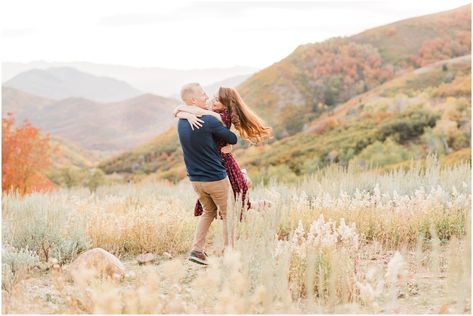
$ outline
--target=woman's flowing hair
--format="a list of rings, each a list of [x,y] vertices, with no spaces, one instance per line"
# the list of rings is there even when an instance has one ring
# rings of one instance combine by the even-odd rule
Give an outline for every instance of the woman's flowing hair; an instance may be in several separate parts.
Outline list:
[[[266,126],[262,119],[257,116],[245,103],[239,94],[235,89],[220,87],[219,90],[219,101],[226,107],[231,119],[231,121],[242,138],[247,140],[254,144],[254,143],[259,144],[265,139],[272,137],[272,130],[270,127]]]

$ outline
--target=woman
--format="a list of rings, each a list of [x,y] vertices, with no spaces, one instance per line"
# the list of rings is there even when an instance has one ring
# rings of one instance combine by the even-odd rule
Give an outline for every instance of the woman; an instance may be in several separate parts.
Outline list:
[[[203,121],[196,117],[206,115],[211,115],[219,119],[228,129],[233,125],[238,132],[240,137],[254,144],[259,144],[265,139],[271,137],[271,128],[267,127],[259,117],[252,111],[248,107],[235,89],[220,87],[218,92],[210,103],[209,110],[205,110],[195,106],[178,106],[174,112],[176,117],[187,119],[192,128],[200,128]],[[216,139],[217,146],[224,166],[227,172],[234,194],[235,200],[240,193],[241,195],[243,209],[246,201],[248,210],[253,206],[247,197],[247,193],[250,182],[246,174],[246,170],[242,171],[231,153],[231,145],[227,145],[222,139]],[[194,210],[194,216],[200,216],[203,212],[202,206],[198,200]],[[243,211],[240,214],[240,222],[243,218]]]

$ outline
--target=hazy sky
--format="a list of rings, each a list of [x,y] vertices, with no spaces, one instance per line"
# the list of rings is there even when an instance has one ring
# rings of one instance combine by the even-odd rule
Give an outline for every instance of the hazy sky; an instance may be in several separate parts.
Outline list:
[[[301,44],[320,41],[331,37],[355,34],[369,28],[407,18],[455,8],[470,3],[470,1],[444,0],[412,1],[340,1],[284,2],[266,1],[252,2],[234,1],[230,2],[222,1],[215,2],[140,0],[2,0],[0,11],[2,30],[2,61],[28,62],[38,60],[66,62],[73,61],[83,61],[140,66],[156,66],[181,69],[219,67],[242,65],[263,68],[285,57]]]

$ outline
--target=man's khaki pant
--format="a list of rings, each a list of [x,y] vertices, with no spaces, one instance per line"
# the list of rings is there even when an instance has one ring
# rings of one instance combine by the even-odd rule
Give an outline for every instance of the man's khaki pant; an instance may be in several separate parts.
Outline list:
[[[228,235],[227,218],[226,214],[227,210],[227,201],[230,188],[230,183],[228,177],[221,180],[209,182],[193,181],[191,182],[195,191],[198,195],[198,197],[203,207],[203,213],[200,217],[198,225],[196,230],[192,247],[192,251],[203,251],[206,236],[212,221],[218,217],[218,212],[220,212],[223,218],[224,247],[228,245]]]

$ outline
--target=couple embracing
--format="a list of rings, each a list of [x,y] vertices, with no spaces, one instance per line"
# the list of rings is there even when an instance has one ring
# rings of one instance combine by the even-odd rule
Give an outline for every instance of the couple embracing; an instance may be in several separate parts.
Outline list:
[[[174,111],[174,115],[179,118],[177,125],[179,139],[183,152],[187,174],[198,197],[194,210],[194,215],[200,217],[195,233],[190,253],[189,260],[204,265],[208,264],[207,255],[204,249],[206,235],[213,220],[218,219],[222,220],[224,247],[229,245],[227,221],[226,217],[228,196],[233,197],[233,202],[238,196],[243,203],[240,213],[240,221],[244,218],[243,210],[255,208],[248,198],[248,189],[251,183],[245,169],[241,169],[231,153],[232,145],[237,144],[237,136],[229,129],[233,126],[241,138],[256,144],[260,143],[265,139],[271,137],[271,131],[255,113],[249,109],[235,89],[220,87],[217,93],[210,102],[206,93],[198,83],[189,83],[181,88],[181,98],[186,105],[178,106]]]

